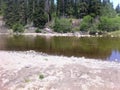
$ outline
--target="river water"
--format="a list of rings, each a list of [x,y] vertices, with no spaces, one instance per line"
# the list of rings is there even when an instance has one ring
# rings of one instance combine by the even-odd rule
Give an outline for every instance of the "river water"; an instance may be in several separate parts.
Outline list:
[[[0,38],[0,50],[13,51],[25,51],[34,50],[34,51],[46,53],[52,55],[60,55],[67,56],[72,57],[70,56],[81,57],[97,59],[106,60],[115,61],[119,61],[120,63],[120,38],[106,37],[84,37],[80,38],[76,37],[55,37],[37,36],[13,36],[1,35]]]

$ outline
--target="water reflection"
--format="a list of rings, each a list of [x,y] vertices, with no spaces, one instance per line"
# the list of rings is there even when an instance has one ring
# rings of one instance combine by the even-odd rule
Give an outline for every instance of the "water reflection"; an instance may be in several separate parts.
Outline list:
[[[111,61],[120,62],[120,52],[117,50],[113,50],[110,56],[110,58],[109,56],[107,60]]]
[[[102,37],[103,38],[97,37],[85,37],[81,38],[71,37],[51,37],[35,36],[36,37],[30,36],[8,36],[2,35],[4,36],[0,36],[0,50],[18,51],[25,51],[34,50],[34,51],[46,53],[52,55],[57,55],[70,56],[82,57],[98,59],[104,60],[109,59],[111,61],[115,61],[116,59],[120,60],[120,38]]]

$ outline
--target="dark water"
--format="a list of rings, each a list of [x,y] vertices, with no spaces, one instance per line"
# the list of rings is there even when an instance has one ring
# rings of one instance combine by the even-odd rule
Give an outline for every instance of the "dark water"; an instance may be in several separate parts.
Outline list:
[[[0,50],[18,51],[21,51],[34,50],[38,52],[42,52],[53,55],[57,55],[72,56],[83,57],[90,58],[106,60],[105,59],[112,61],[120,61],[120,38],[102,37],[93,37],[89,38],[85,37],[84,38],[70,37],[47,37],[35,36],[37,37],[29,36],[2,36],[4,35],[0,36]]]

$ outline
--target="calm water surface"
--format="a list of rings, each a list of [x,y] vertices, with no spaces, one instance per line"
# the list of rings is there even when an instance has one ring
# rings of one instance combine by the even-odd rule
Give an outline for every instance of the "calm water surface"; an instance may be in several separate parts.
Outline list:
[[[37,37],[31,36],[9,36],[1,35],[0,38],[0,50],[17,51],[21,51],[34,50],[38,52],[41,52],[53,55],[57,55],[72,56],[82,57],[98,59],[114,61],[119,61],[120,63],[120,38],[102,37],[93,37],[89,38],[85,37],[84,38],[70,37],[51,37],[35,36]]]

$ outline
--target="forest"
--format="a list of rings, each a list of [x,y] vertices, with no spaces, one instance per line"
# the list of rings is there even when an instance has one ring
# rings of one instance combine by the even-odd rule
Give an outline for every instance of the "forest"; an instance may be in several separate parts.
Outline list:
[[[64,33],[69,32],[81,31],[90,32],[109,32],[113,31],[120,30],[120,5],[118,4],[116,8],[114,8],[112,2],[111,4],[110,0],[0,0],[0,15],[3,16],[4,22],[5,20],[6,27],[11,28],[16,32],[18,31],[20,32],[25,30],[23,30],[26,25],[31,25],[39,29],[38,32],[42,29],[46,27],[48,27],[52,29],[56,32]]]

